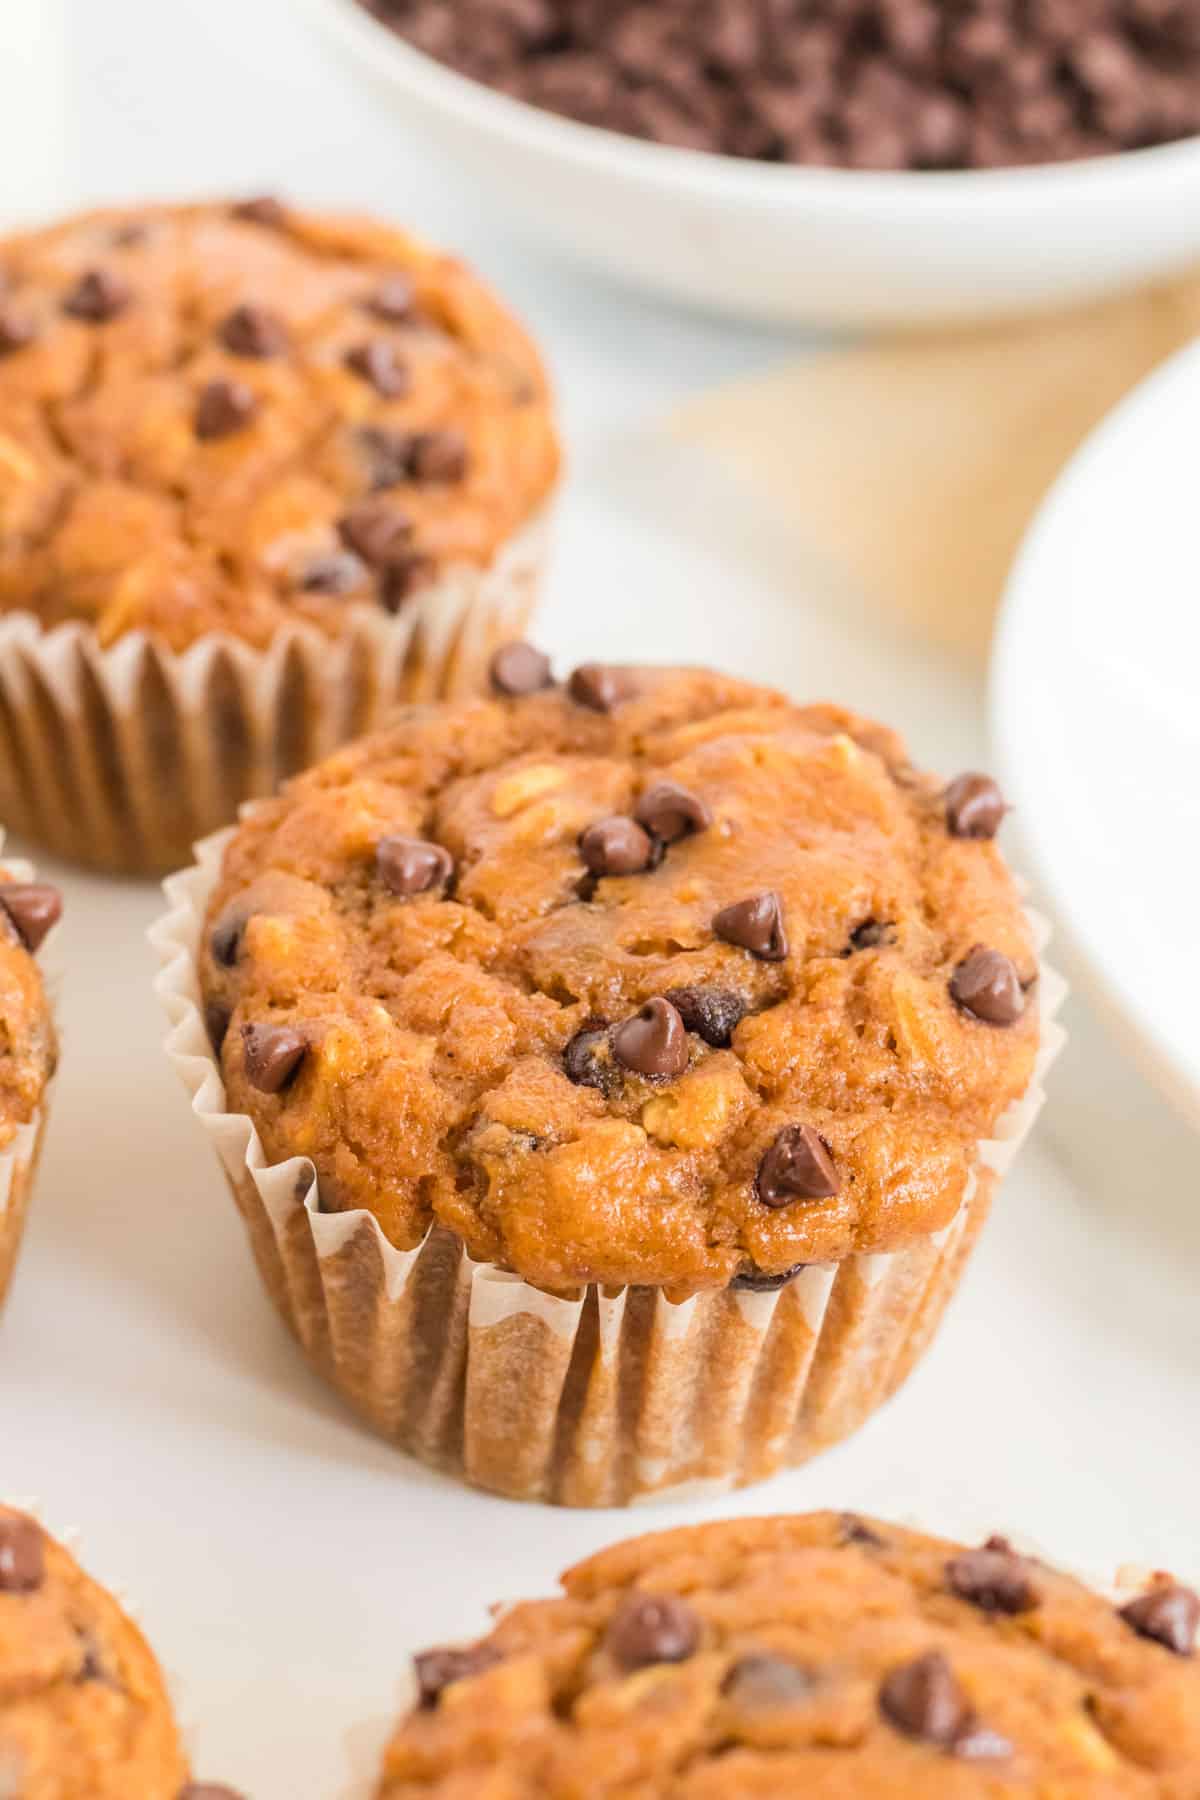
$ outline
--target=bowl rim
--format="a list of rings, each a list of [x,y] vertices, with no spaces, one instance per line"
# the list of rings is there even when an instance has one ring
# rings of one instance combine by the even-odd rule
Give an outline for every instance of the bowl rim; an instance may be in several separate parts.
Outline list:
[[[649,141],[565,117],[502,93],[456,71],[401,38],[359,0],[303,0],[315,16],[370,72],[434,101],[468,127],[518,140],[524,150],[568,160],[593,172],[713,198],[779,204],[800,202],[833,208],[895,206],[931,214],[963,208],[1027,212],[1031,203],[1048,210],[1113,196],[1114,187],[1133,190],[1200,173],[1200,134],[1165,144],[1078,160],[979,170],[879,171],[769,163]]]

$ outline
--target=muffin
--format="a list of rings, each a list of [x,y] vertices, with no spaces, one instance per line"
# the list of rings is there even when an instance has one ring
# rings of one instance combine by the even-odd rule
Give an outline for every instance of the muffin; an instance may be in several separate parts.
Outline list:
[[[0,866],[0,1307],[12,1278],[34,1181],[48,1109],[49,1089],[57,1062],[57,1039],[52,1009],[35,955],[61,915],[61,893],[51,885],[24,878],[28,872]]]
[[[1030,1118],[1049,1044],[1033,932],[993,839],[1004,808],[994,783],[972,774],[946,788],[913,770],[894,734],[831,705],[797,707],[778,694],[702,671],[581,666],[560,688],[537,651],[520,644],[496,655],[491,698],[410,710],[387,732],[343,751],[252,812],[170,891],[175,910],[160,932],[175,1056],[224,1159],[270,1292],[316,1362],[377,1427],[417,1454],[502,1493],[586,1504],[617,1503],[691,1483],[747,1483],[844,1436],[899,1384],[931,1333],[987,1211],[996,1173]]]
[[[561,1597],[513,1606],[479,1644],[430,1650],[414,1660],[418,1701],[389,1746],[376,1800],[432,1795],[512,1800],[615,1796],[683,1800],[797,1796],[847,1800],[883,1794],[925,1800],[1038,1796],[1040,1800],[1191,1800],[1200,1790],[1200,1666],[1194,1654],[1200,1597],[1164,1576],[1118,1605],[995,1538],[975,1550],[855,1515],[818,1515],[738,1520],[665,1532],[614,1546],[567,1572]]]
[[[520,627],[533,599],[558,455],[546,380],[535,348],[507,311],[459,261],[371,220],[315,216],[264,200],[97,211],[0,242],[0,817],[56,853],[107,869],[147,873],[180,866],[197,837],[234,818],[239,804],[378,723],[396,701],[478,686],[493,648]]]
[[[112,1597],[85,1574],[66,1550],[25,1514],[0,1505],[0,1795],[13,1800],[239,1800],[230,1789],[191,1782],[162,1673],[142,1635]]]

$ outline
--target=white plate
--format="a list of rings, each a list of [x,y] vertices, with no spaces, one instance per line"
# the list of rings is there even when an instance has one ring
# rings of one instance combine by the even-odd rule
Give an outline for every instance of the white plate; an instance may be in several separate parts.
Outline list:
[[[1045,502],[1014,568],[997,635],[991,678],[992,730],[1019,837],[1033,860],[1041,894],[1065,926],[1095,988],[1152,1074],[1198,1124],[1200,1109],[1200,590],[1200,343],[1177,355],[1118,408],[1078,453]]]

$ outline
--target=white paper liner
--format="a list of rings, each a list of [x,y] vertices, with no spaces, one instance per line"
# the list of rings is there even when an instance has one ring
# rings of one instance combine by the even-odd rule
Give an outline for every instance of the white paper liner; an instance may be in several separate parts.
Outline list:
[[[1056,1016],[1067,988],[1043,963],[1039,982],[1041,1039],[1031,1086],[984,1143],[962,1205],[951,1225],[903,1251],[808,1267],[778,1292],[707,1292],[673,1304],[657,1288],[591,1289],[575,1300],[550,1296],[500,1268],[471,1260],[452,1236],[437,1226],[415,1250],[398,1251],[366,1210],[321,1213],[314,1166],[304,1157],[270,1165],[250,1117],[228,1112],[223,1082],[204,1024],[195,966],[200,931],[232,827],[196,846],[197,864],[166,881],[169,910],[149,934],[162,962],[155,986],[172,1023],[164,1046],[225,1169],[269,1292],[315,1364],[379,1431],[425,1461],[506,1496],[578,1505],[610,1505],[742,1485],[799,1461],[851,1432],[901,1383],[932,1336],[990,1204],[992,1189],[1015,1155],[1043,1102],[1045,1073],[1065,1038]],[[1038,952],[1050,934],[1045,920],[1029,913]]]
[[[54,1086],[52,1076],[44,1088],[41,1101],[28,1122],[19,1126],[12,1141],[0,1151],[0,1305],[2,1309],[12,1281],[36,1174]],[[22,860],[0,858],[0,871],[17,881],[31,881],[35,873],[31,865]],[[50,970],[44,965],[47,950],[53,947],[56,927],[47,936],[39,950],[48,999],[53,1010],[54,982]],[[3,846],[4,832],[0,827],[0,852]]]
[[[547,505],[515,534],[487,567],[454,564],[392,617],[371,604],[350,604],[336,639],[301,621],[279,632],[266,650],[255,649],[229,633],[213,633],[175,654],[137,631],[102,649],[91,626],[71,622],[48,631],[28,612],[0,616],[0,814],[12,830],[66,858],[120,873],[161,873],[189,861],[195,841],[236,817],[240,805],[380,724],[395,704],[466,691],[481,684],[492,650],[521,634],[532,609],[549,539],[550,511]]]

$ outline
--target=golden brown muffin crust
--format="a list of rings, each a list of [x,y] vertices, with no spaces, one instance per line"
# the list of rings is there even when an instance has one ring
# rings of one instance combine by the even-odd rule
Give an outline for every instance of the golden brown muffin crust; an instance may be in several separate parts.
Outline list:
[[[32,954],[62,909],[58,892],[47,884],[19,882],[0,868],[0,1152],[12,1142],[19,1128],[33,1120],[57,1062],[57,1040],[43,979]]]
[[[895,736],[832,706],[795,707],[777,694],[700,670],[609,670],[624,697],[597,711],[596,672],[524,696],[408,711],[392,730],[330,759],[244,822],[228,849],[201,949],[201,985],[232,1108],[254,1117],[270,1160],[311,1156],[325,1209],[370,1208],[393,1244],[411,1248],[437,1220],[471,1251],[552,1289],[593,1281],[699,1288],[904,1244],[952,1220],[985,1137],[1031,1078],[1038,1037],[1034,950],[1012,882],[992,842],[953,834],[940,785],[913,773]],[[1012,1022],[989,1023],[952,997],[962,968],[981,944],[1000,958]],[[603,855],[646,860],[639,873],[599,875],[583,859],[592,826],[621,821]],[[767,927],[739,903],[773,894]]]
[[[74,619],[94,625],[103,644],[142,628],[176,651],[215,630],[263,647],[287,623],[305,619],[333,635],[356,600],[394,611],[449,563],[484,564],[535,512],[556,477],[557,451],[545,378],[535,348],[511,316],[458,261],[371,220],[316,216],[276,205],[202,204],[98,211],[0,243],[0,611],[30,610],[47,626]]]
[[[1192,1800],[1200,1791],[1200,1667],[1193,1652],[1197,1598],[1161,1580],[1157,1596],[1185,1594],[1189,1626],[1173,1649],[1073,1579],[1014,1554],[1001,1539],[979,1552],[876,1521],[823,1512],[809,1516],[739,1520],[665,1532],[617,1545],[566,1573],[563,1597],[514,1606],[481,1645],[426,1653],[415,1662],[421,1699],[388,1748],[378,1800],[434,1795],[459,1800],[725,1800],[899,1796],[919,1800]]]

